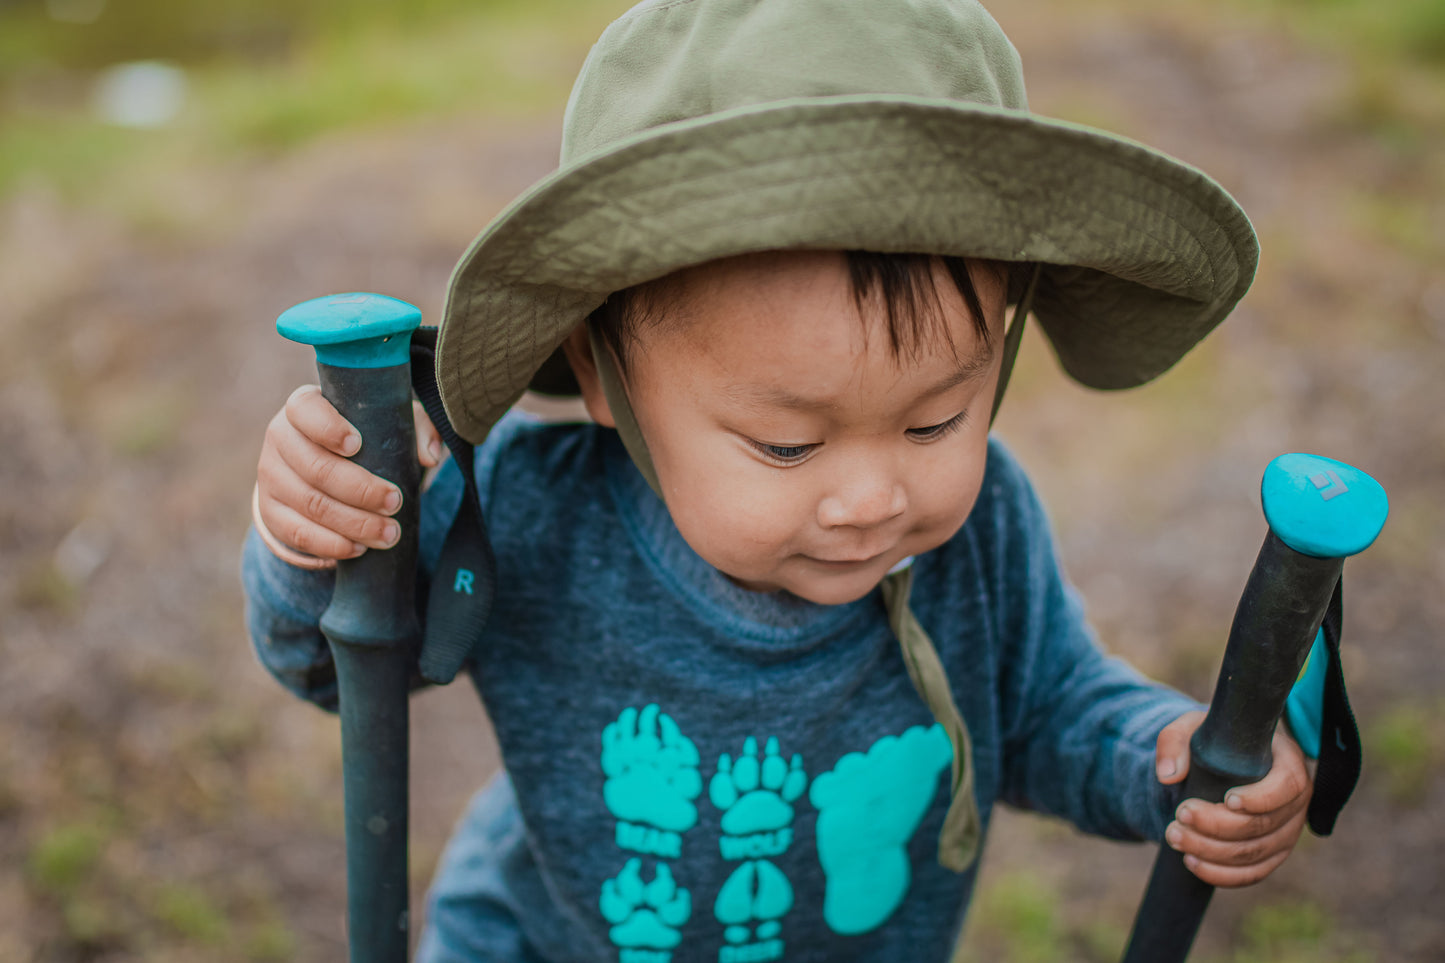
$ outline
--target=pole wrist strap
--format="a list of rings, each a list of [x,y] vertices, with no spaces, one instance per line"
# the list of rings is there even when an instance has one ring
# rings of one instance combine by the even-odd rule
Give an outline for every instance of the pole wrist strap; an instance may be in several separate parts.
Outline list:
[[[1319,704],[1318,727],[1318,762],[1313,793],[1307,814],[1308,826],[1316,835],[1327,836],[1331,834],[1338,816],[1357,785],[1362,763],[1361,740],[1346,690],[1340,655],[1342,624],[1342,580],[1336,586],[1321,627],[1324,645],[1322,654],[1327,658]],[[1299,683],[1309,683],[1310,668],[1308,664]],[[1314,660],[1318,652],[1312,651],[1309,659]],[[1295,712],[1291,711],[1291,723],[1293,728]],[[1293,691],[1289,702],[1296,702]]]
[[[495,594],[496,564],[482,512],[475,474],[475,447],[457,434],[445,413],[435,373],[436,327],[420,327],[413,333],[411,345],[412,383],[415,392],[463,475],[464,490],[460,507],[448,531],[429,585],[425,586],[426,606],[423,638],[419,660],[419,673],[427,682],[449,684],[469,657],[490,615]]]

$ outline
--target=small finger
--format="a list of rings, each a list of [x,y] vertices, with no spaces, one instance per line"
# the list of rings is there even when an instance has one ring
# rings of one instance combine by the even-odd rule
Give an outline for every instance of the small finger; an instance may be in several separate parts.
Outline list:
[[[279,460],[308,487],[322,493],[343,504],[379,515],[393,515],[400,507],[403,496],[397,487],[353,462],[339,456],[297,432],[279,428],[273,432],[268,428],[268,442]],[[291,506],[304,511],[304,501],[292,499]],[[264,456],[259,471],[271,468]]]
[[[1232,789],[1226,794],[1225,803],[1228,808],[1243,813],[1264,813],[1297,804],[1306,805],[1312,795],[1313,783],[1302,753],[1293,742],[1276,740],[1274,748],[1274,762],[1268,774],[1258,782]]]
[[[366,551],[366,546],[354,542],[310,520],[286,505],[273,501],[269,506],[260,508],[262,520],[269,532],[286,545],[299,551],[319,558],[338,559],[354,558]]]
[[[1216,864],[1192,855],[1184,855],[1184,864],[1194,875],[1207,883],[1220,888],[1235,888],[1254,884],[1264,879],[1282,864],[1289,855],[1288,851],[1275,855],[1262,862],[1247,866],[1233,866]]]
[[[1160,731],[1156,744],[1156,775],[1160,782],[1167,785],[1177,783],[1186,778],[1189,768],[1189,739],[1202,720],[1205,713],[1193,711],[1184,714]]]
[[[318,385],[303,385],[295,390],[287,400],[284,410],[287,421],[306,437],[318,445],[339,455],[349,457],[361,449],[362,439],[358,431],[337,412],[330,402],[325,399]]]
[[[413,409],[417,441],[418,458],[423,467],[434,467],[441,462],[443,445],[438,431],[419,401],[413,400]]]
[[[1236,841],[1208,837],[1195,829],[1175,821],[1168,826],[1165,833],[1165,844],[1178,851],[1217,865],[1246,866],[1264,862],[1281,852],[1291,851],[1303,828],[1302,814],[1262,836]]]
[[[1249,813],[1232,810],[1223,804],[1207,803],[1195,798],[1182,802],[1176,811],[1176,821],[1208,837],[1224,840],[1238,841],[1258,838],[1274,832],[1289,821],[1305,811],[1305,806],[1298,802],[1262,813]]]
[[[265,486],[266,496],[260,503],[263,519],[271,531],[289,544],[293,544],[283,531],[271,526],[267,503],[283,506],[296,515],[324,530],[365,547],[386,549],[397,542],[400,530],[395,519],[350,505],[315,487],[293,472],[278,469],[267,473]],[[304,551],[310,551],[299,545],[294,545]],[[290,522],[289,518],[279,524]]]

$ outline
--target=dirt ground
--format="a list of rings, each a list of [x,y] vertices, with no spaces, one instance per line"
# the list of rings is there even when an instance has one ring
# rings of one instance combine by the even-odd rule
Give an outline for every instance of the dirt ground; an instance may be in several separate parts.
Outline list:
[[[343,954],[339,760],[334,720],[282,693],[253,662],[244,633],[236,567],[262,428],[293,386],[312,377],[310,353],[279,340],[271,322],[289,304],[333,290],[377,290],[413,301],[435,322],[453,261],[488,217],[556,162],[556,118],[529,124],[476,118],[334,137],[287,156],[196,169],[173,185],[174,208],[163,224],[137,225],[66,205],[40,185],[0,206],[0,696],[0,961],[338,960]],[[1024,55],[1034,109],[1118,129],[1194,162],[1231,189],[1256,222],[1265,250],[1258,286],[1224,328],[1159,384],[1123,395],[1089,393],[1065,381],[1042,342],[1032,335],[998,428],[1029,468],[1055,514],[1065,560],[1107,645],[1199,697],[1207,697],[1238,592],[1264,532],[1255,492],[1265,463],[1285,450],[1326,453],[1371,471],[1391,493],[1393,516],[1377,547],[1349,565],[1346,646],[1352,693],[1368,745],[1365,776],[1333,839],[1309,840],[1265,885],[1216,898],[1195,959],[1445,960],[1445,724],[1445,669],[1436,636],[1445,619],[1445,418],[1444,171],[1439,131],[1402,145],[1351,120],[1352,72],[1342,63],[1244,23],[1208,30],[1180,14],[1128,19],[1035,0],[998,13]],[[1152,849],[1084,839],[1065,828],[1020,816],[1000,819],[964,952],[964,959],[1113,959],[1152,860]],[[498,762],[484,714],[472,693],[459,686],[418,696],[413,713],[413,865],[418,898],[460,806]]]

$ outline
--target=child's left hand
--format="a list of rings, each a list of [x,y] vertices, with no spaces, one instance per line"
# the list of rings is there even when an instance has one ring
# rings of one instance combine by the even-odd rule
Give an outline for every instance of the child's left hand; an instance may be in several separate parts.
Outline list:
[[[1287,859],[1304,826],[1313,787],[1312,770],[1299,746],[1281,729],[1275,733],[1272,746],[1273,766],[1260,782],[1230,790],[1224,803],[1208,803],[1196,798],[1183,800],[1166,830],[1166,844],[1184,853],[1184,863],[1199,879],[1218,887],[1237,887],[1252,884],[1265,878]],[[1198,710],[1184,714],[1162,730],[1156,744],[1156,772],[1162,784],[1183,782],[1189,769],[1189,740],[1206,715]]]

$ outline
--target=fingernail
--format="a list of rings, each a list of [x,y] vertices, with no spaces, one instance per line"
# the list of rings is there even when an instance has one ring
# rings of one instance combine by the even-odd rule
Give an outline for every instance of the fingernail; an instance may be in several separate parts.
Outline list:
[[[367,551],[367,546],[360,543],[355,543],[354,541],[352,548],[353,549],[351,557],[353,558],[358,557],[362,554]]]
[[[1231,793],[1226,796],[1225,803],[1232,810],[1239,810],[1243,808],[1243,802],[1239,795],[1234,793]]]
[[[383,529],[383,541],[386,546],[390,547],[396,543],[399,538],[400,532],[399,525],[395,522],[387,522]]]
[[[1177,823],[1171,823],[1166,830],[1165,837],[1167,843],[1173,848],[1178,849],[1183,836],[1182,830]]]
[[[433,461],[439,460],[441,456],[441,451],[442,447],[440,441],[434,439],[430,443],[428,447],[429,454]]]
[[[1175,762],[1171,759],[1164,759],[1159,764],[1157,769],[1158,777],[1162,780],[1173,776],[1177,770]]]
[[[1195,870],[1199,865],[1199,859],[1195,856],[1191,854],[1186,854],[1183,858],[1184,865],[1191,870]]]
[[[1177,819],[1181,824],[1188,825],[1192,824],[1194,818],[1192,808],[1186,805],[1181,805],[1177,812]]]
[[[387,514],[391,514],[397,511],[401,505],[402,497],[400,492],[395,489],[391,489],[385,496],[383,502],[383,511]]]
[[[361,438],[359,434],[355,432],[351,432],[344,437],[342,444],[342,454],[349,456],[355,454],[361,448]]]

